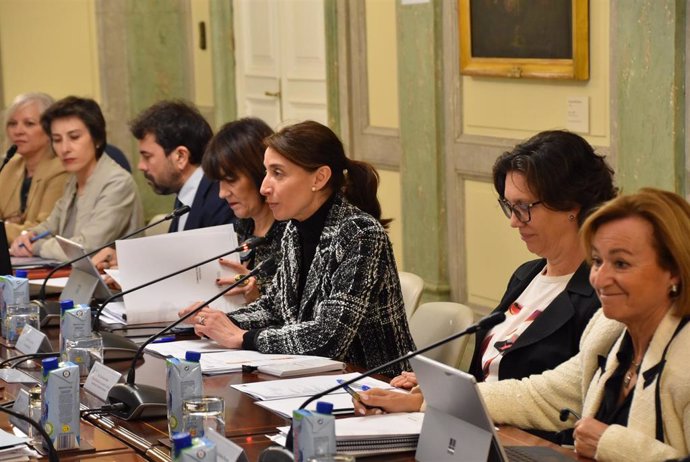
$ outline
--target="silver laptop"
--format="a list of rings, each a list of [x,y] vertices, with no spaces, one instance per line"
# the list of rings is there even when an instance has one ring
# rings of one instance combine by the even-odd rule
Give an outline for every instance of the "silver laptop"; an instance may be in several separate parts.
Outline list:
[[[92,298],[103,300],[111,296],[112,293],[93,264],[90,258],[86,257],[72,264],[72,269],[67,283],[60,296],[60,300],[72,299],[75,304],[90,304]],[[79,244],[69,240],[61,236],[56,236],[57,241],[68,259],[72,260],[87,255],[85,249]]]
[[[523,461],[571,461],[574,460],[548,447],[504,447],[500,444],[494,424],[489,416],[474,377],[469,374],[422,356],[409,359],[426,400],[427,407],[415,458],[419,461],[490,462]]]

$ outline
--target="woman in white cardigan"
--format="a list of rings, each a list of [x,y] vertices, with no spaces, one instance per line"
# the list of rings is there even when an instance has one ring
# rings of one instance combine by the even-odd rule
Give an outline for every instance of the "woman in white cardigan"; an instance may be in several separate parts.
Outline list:
[[[61,235],[82,245],[87,251],[91,251],[140,227],[143,223],[143,212],[135,182],[130,174],[105,155],[106,135],[105,121],[100,108],[94,100],[69,96],[53,104],[41,116],[42,129],[50,136],[52,147],[67,172],[71,174],[62,196],[57,202],[47,219],[16,238],[12,244],[11,251],[14,256],[38,256],[64,261],[68,260],[54,236]]]
[[[687,355],[690,350],[690,328],[686,324],[690,314],[690,219],[690,204],[674,193],[647,188],[636,194],[614,199],[592,215],[583,226],[582,235],[586,253],[592,264],[590,279],[602,302],[602,310],[595,315],[582,337],[580,353],[553,370],[524,379],[480,384],[480,388],[492,418],[497,422],[521,427],[554,431],[572,427],[574,421],[560,422],[559,411],[563,408],[573,409],[583,417],[574,422],[575,449],[579,454],[602,461],[656,461],[687,455],[690,447],[690,370],[687,366]],[[360,394],[365,403],[389,410],[416,410],[424,406],[421,392],[400,398],[379,389]]]

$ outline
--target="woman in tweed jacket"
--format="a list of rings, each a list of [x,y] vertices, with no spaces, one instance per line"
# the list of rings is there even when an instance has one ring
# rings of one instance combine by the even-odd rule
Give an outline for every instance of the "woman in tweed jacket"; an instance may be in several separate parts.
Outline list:
[[[205,307],[195,318],[195,331],[217,341],[226,347],[256,350],[265,353],[282,353],[320,355],[346,361],[365,368],[375,367],[404,354],[414,348],[404,310],[400,284],[391,246],[380,219],[381,211],[376,195],[378,176],[369,164],[347,159],[341,142],[331,130],[318,123],[308,121],[285,128],[264,140],[267,147],[263,163],[267,171],[261,190],[277,220],[289,220],[282,242],[283,256],[269,292],[254,303],[228,315]],[[407,365],[399,364],[383,372],[389,375],[398,374]]]

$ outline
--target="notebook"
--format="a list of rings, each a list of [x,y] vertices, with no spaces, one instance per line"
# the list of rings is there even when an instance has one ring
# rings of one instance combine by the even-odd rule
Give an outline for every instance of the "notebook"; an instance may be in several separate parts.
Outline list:
[[[495,427],[487,411],[474,377],[469,374],[422,356],[409,359],[426,400],[427,407],[415,459],[422,461],[463,461],[513,462],[517,461],[572,461],[572,459],[548,447],[503,447],[498,439]]]
[[[61,248],[69,260],[73,260],[82,257],[84,257],[73,263],[69,278],[60,296],[60,300],[72,299],[75,304],[90,304],[92,297],[99,300],[103,300],[111,296],[112,294],[99,273],[93,264],[90,258],[85,257],[87,251],[79,244],[69,240],[61,236],[55,236]]]

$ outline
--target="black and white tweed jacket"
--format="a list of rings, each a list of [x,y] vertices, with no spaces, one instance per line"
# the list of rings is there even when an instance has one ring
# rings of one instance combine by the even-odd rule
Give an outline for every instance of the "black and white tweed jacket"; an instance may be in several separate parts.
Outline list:
[[[237,325],[253,334],[253,347],[264,353],[310,354],[326,356],[351,363],[367,369],[380,365],[406,353],[414,348],[405,313],[398,274],[390,242],[384,229],[376,219],[350,204],[341,196],[337,196],[328,214],[318,247],[310,268],[301,300],[297,293],[301,258],[298,233],[294,224],[288,223],[282,241],[283,255],[271,287],[264,296],[252,304],[228,315]],[[408,368],[408,364],[400,364],[382,372],[388,375],[395,375]]]

